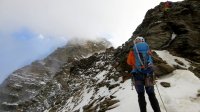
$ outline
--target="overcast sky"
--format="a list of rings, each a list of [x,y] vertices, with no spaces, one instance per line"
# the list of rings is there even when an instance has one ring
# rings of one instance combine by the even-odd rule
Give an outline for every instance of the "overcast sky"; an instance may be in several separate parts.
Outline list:
[[[103,37],[108,39],[116,47],[120,45],[126,41],[131,37],[132,33],[135,29],[142,21],[147,10],[154,7],[164,0],[0,0],[0,84],[5,77],[13,71],[37,59],[41,59],[46,56],[58,47],[64,45],[68,39],[75,37],[84,38],[90,38]],[[171,0],[176,1],[178,0]]]

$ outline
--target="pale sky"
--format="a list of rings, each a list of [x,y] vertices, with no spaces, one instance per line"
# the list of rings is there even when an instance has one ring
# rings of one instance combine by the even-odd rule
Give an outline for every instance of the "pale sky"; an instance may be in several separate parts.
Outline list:
[[[66,43],[68,39],[76,37],[83,38],[93,38],[102,37],[106,38],[116,47],[122,44],[130,38],[135,29],[143,20],[144,16],[148,9],[153,8],[161,2],[167,1],[165,0],[98,0],[0,0],[0,68],[0,84],[5,77],[13,71],[25,65],[29,64],[33,61],[38,59],[42,59],[58,47],[62,46]],[[173,1],[183,1],[181,0],[170,0]]]

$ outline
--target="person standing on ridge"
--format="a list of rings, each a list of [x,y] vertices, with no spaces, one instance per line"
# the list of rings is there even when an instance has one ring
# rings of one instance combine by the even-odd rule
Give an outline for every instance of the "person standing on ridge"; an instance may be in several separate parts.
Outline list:
[[[167,18],[165,19],[169,18],[169,14],[172,7],[172,2],[170,1],[166,1],[165,3],[164,1],[163,8],[163,14],[164,18]]]
[[[140,109],[140,112],[147,112],[146,108],[145,93],[145,89],[147,94],[148,94],[149,100],[154,111],[155,112],[161,112],[159,104],[155,95],[154,89],[153,78],[153,67],[152,69],[153,63],[151,55],[151,52],[148,45],[145,41],[143,37],[138,37],[133,41],[134,43],[133,47],[130,51],[128,55],[127,62],[128,65],[132,66],[132,69],[131,74],[133,75],[135,86],[136,91],[138,95],[138,101]]]

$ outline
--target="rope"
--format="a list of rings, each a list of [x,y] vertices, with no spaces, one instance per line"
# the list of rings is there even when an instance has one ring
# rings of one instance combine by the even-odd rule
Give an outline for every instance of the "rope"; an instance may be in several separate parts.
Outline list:
[[[157,90],[159,94],[161,100],[166,112],[167,112],[167,110],[164,103],[160,93],[158,87],[156,83],[155,83]]]
[[[131,73],[132,77],[131,75],[131,80],[132,82],[131,83],[132,89],[133,91],[134,81],[134,77]]]
[[[135,47],[137,55],[138,55],[138,58],[142,66],[144,66],[144,64],[141,59],[139,55],[139,51],[138,51],[135,41],[134,43]]]

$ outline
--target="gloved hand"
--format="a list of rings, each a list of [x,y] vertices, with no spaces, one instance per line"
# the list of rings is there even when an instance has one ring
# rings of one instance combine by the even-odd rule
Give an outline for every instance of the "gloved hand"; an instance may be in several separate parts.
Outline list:
[[[136,68],[135,70],[134,68],[131,72],[132,75],[135,75],[137,72]]]
[[[148,65],[148,67],[153,68],[153,63],[149,62]]]
[[[144,70],[142,72],[148,75],[152,75],[154,70],[153,69],[153,64],[152,63],[148,63],[148,67]]]

